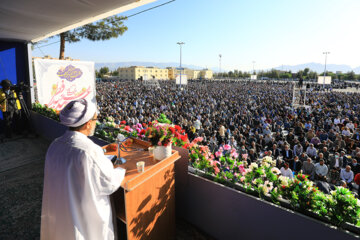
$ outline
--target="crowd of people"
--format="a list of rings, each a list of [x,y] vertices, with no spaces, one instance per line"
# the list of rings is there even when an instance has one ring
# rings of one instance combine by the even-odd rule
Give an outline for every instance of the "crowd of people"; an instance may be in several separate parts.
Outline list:
[[[162,112],[174,123],[180,125],[188,134],[190,140],[200,136],[213,152],[227,143],[239,150],[239,154],[246,154],[248,163],[258,161],[262,156],[269,155],[277,160],[277,166],[281,169],[282,174],[291,178],[297,173],[301,171],[309,176],[311,180],[331,185],[341,185],[351,189],[360,183],[360,137],[359,126],[360,112],[359,93],[326,91],[316,91],[312,88],[308,88],[306,103],[309,107],[293,109],[291,106],[293,94],[293,84],[285,82],[274,82],[228,81],[224,82],[212,81],[191,81],[182,91],[171,81],[160,81],[160,88],[153,88],[146,86],[140,81],[123,82],[115,81],[111,82],[97,82],[97,88],[98,106],[101,113],[98,119],[103,120],[112,115],[116,123],[125,120],[129,125],[152,121],[158,118]]]

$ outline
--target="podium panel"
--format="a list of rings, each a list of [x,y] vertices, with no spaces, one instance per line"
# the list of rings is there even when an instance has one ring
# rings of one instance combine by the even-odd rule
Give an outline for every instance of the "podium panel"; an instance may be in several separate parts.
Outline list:
[[[131,240],[136,239],[174,239],[175,233],[175,161],[181,157],[178,152],[173,150],[171,156],[159,162],[155,160],[149,155],[148,151],[121,152],[121,156],[125,158],[127,162],[120,166],[126,169],[126,174],[121,186],[112,196],[116,217],[118,222],[114,222],[114,226],[118,225],[118,239],[127,239]],[[149,143],[134,138],[131,147],[145,150],[149,147]],[[139,161],[145,161],[145,167],[144,172],[138,173],[135,163]],[[116,152],[110,152],[106,154],[116,155]],[[126,234],[123,232],[126,228]]]

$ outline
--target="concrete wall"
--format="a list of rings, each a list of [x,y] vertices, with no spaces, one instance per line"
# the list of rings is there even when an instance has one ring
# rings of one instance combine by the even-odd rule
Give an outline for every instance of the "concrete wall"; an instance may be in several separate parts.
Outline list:
[[[349,234],[344,231],[336,229],[327,224],[301,214],[283,208],[273,204],[206,179],[190,173],[188,175],[186,197],[186,205],[183,209],[182,214],[184,219],[198,227],[205,232],[219,240],[238,239],[262,239],[291,240],[316,239],[337,240],[356,239],[355,235]]]

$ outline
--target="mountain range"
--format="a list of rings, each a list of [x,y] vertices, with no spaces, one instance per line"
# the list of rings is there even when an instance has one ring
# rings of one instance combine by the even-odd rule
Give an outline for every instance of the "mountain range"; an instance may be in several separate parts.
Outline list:
[[[108,67],[112,71],[120,67],[139,66],[151,67],[150,66],[161,68],[172,67],[179,67],[179,63],[173,62],[167,62],[163,63],[151,62],[133,61],[131,62],[111,62],[107,63],[105,62],[101,62],[95,63],[95,69],[98,70],[103,67]],[[264,70],[269,70],[273,69],[296,72],[303,69],[308,68],[312,71],[314,71],[321,74],[324,70],[324,64],[311,62],[313,63],[309,63],[294,65],[284,65]],[[353,71],[357,74],[360,74],[360,66],[352,69],[349,65],[335,64],[326,64],[327,71],[335,72],[340,71],[344,73],[348,72]],[[183,67],[193,69],[200,70],[205,68],[203,67],[194,65],[184,64],[183,63]],[[215,72],[219,72],[219,67],[214,67],[209,69],[213,70]],[[222,71],[231,71],[226,69],[222,69]]]
[[[288,71],[291,70],[292,72],[296,72],[303,69],[308,68],[313,71],[320,73],[324,72],[324,64],[316,63],[304,63],[306,64],[292,65],[285,65],[273,68],[279,70],[284,70]],[[359,74],[360,72],[360,66],[355,68],[351,68],[349,65],[333,64],[327,64],[326,67],[327,71],[330,71],[335,73],[336,71],[340,71],[344,73],[348,72],[353,71],[357,74]]]

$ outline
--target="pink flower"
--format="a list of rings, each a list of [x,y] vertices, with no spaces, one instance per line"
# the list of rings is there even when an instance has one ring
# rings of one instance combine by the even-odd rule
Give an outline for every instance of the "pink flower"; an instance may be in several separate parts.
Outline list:
[[[245,178],[243,175],[240,179],[241,182],[244,182]]]
[[[158,144],[158,146],[162,146],[161,141],[159,141]]]
[[[218,167],[214,167],[214,170],[215,174],[219,173],[220,171]]]
[[[211,159],[214,159],[215,157],[212,153],[210,156]]]
[[[136,128],[136,130],[139,134],[141,130],[140,128]]]
[[[243,165],[240,165],[239,168],[240,173],[241,173],[243,176],[246,171]]]
[[[224,145],[224,150],[226,150],[226,151],[231,149],[231,146],[227,144]]]
[[[231,156],[236,159],[236,157],[237,159],[239,155],[236,151],[232,153],[231,152]]]
[[[219,151],[218,150],[215,154],[216,157],[218,157],[222,155],[223,154]]]

